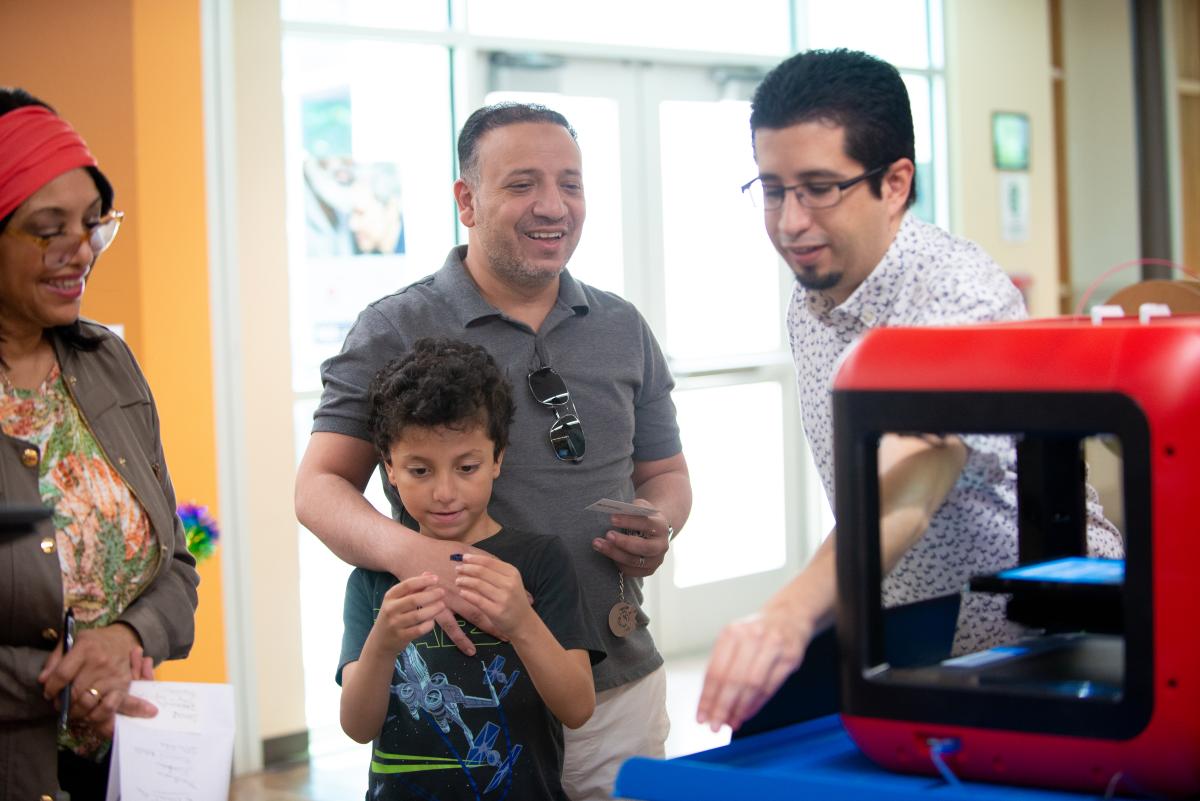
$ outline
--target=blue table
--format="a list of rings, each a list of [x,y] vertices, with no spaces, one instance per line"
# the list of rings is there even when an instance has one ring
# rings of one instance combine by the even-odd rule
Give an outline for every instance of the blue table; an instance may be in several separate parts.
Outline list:
[[[617,776],[615,796],[645,801],[729,801],[739,799],[837,799],[841,801],[1066,801],[1079,801],[1097,796],[979,783],[949,784],[937,777],[899,774],[883,770],[862,755],[846,733],[836,714],[736,740],[727,746],[670,760],[660,760],[638,757],[626,761]]]

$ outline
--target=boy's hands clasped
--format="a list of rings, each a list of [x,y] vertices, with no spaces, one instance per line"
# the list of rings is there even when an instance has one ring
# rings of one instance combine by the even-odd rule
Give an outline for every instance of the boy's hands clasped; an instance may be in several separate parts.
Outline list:
[[[402,581],[391,587],[385,594],[373,627],[380,646],[394,656],[404,650],[409,643],[429,633],[434,626],[434,618],[446,610],[444,589],[438,585],[439,576],[426,572]]]
[[[461,563],[456,566],[456,584],[463,598],[476,606],[489,617],[495,628],[492,633],[507,641],[511,640],[533,613],[530,597],[526,591],[520,573],[516,567],[493,556],[473,553],[463,553]]]

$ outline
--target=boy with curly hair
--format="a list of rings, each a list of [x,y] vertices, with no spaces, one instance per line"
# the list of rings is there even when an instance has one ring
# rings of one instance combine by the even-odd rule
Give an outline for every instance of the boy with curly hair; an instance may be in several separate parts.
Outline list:
[[[514,408],[511,387],[485,349],[449,339],[420,339],[408,354],[379,371],[370,388],[370,430],[389,479],[425,536],[474,546],[488,555],[455,554],[458,590],[490,618],[499,639],[460,621],[478,649],[475,657],[464,656],[433,623],[445,606],[437,576],[427,572],[400,582],[393,575],[356,568],[347,582],[344,616],[345,630],[337,679],[342,686],[341,723],[346,733],[358,742],[374,741],[368,798],[479,799],[565,799],[560,783],[563,748],[562,724],[575,729],[589,719],[596,703],[590,663],[603,657],[598,637],[585,620],[575,571],[561,539],[503,528],[487,512],[493,481],[499,476]]]

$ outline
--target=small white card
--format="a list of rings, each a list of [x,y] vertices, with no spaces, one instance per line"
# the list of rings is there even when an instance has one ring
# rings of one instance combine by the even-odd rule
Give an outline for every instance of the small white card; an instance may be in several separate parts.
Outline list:
[[[133,681],[129,693],[152,702],[159,710],[155,718],[116,717],[107,801],[225,801],[228,797],[232,763],[235,724],[232,686],[227,684]]]
[[[587,506],[586,510],[599,512],[607,514],[618,514],[643,517],[648,517],[658,513],[657,509],[627,503],[607,498],[602,498]]]

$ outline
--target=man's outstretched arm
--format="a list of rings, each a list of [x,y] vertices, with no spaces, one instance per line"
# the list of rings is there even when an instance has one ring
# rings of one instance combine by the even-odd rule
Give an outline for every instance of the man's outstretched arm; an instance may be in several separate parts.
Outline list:
[[[760,611],[727,625],[720,634],[709,662],[697,712],[697,722],[708,723],[714,731],[726,723],[736,730],[762,707],[800,664],[813,637],[833,622],[837,599],[834,532],[827,537],[802,572],[773,596]],[[881,567],[886,576],[923,534],[960,475],[967,458],[966,446],[956,437],[935,439],[889,435],[882,440],[879,451]]]

